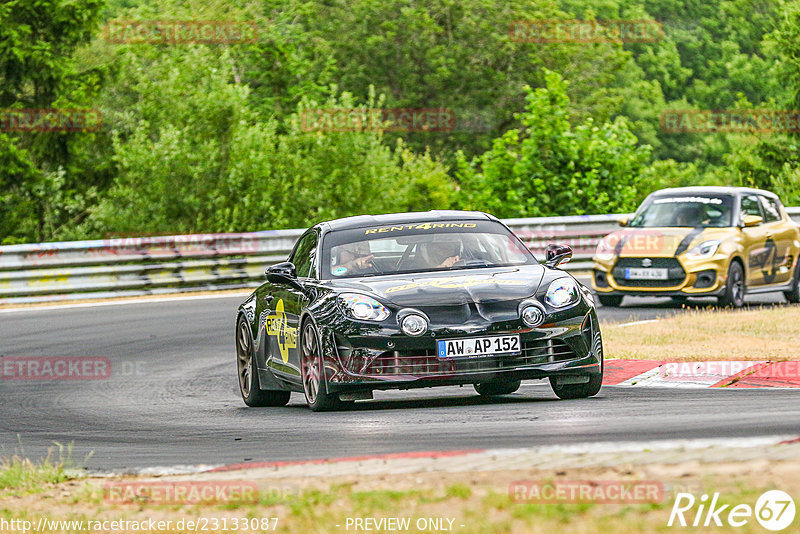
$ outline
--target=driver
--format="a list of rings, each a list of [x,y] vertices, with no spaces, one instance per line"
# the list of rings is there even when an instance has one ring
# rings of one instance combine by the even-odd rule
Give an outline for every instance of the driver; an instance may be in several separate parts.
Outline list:
[[[676,215],[676,226],[681,227],[695,227],[701,224],[702,218],[702,209],[696,205],[689,205],[681,208]]]
[[[369,244],[365,241],[341,245],[341,250],[338,255],[337,262],[333,264],[333,272],[362,274],[375,267],[372,262],[374,255],[370,253],[370,249]]]
[[[450,268],[460,260],[461,241],[434,241],[429,243],[425,243],[423,248],[422,255],[426,262],[428,268]]]

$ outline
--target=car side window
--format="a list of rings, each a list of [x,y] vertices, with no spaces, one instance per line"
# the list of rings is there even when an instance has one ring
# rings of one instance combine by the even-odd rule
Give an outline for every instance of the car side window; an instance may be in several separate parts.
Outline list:
[[[744,195],[741,199],[741,214],[742,218],[749,215],[763,217],[759,203],[758,197],[754,195]]]
[[[315,232],[311,232],[303,237],[296,248],[291,260],[294,263],[298,277],[316,277],[316,263],[315,261],[317,245],[317,237]]]
[[[767,197],[762,196],[760,197],[764,214],[764,222],[773,222],[781,220],[780,210],[775,200]]]

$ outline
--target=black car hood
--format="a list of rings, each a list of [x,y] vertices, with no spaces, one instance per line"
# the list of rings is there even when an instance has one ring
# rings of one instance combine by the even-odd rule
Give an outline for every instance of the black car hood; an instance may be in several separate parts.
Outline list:
[[[383,301],[400,307],[461,306],[468,304],[486,304],[496,302],[515,301],[533,296],[541,284],[545,269],[540,265],[527,265],[527,266],[484,269],[469,269],[453,271],[417,273],[390,276],[366,277],[359,279],[337,280],[334,285],[341,290],[349,289],[371,293]]]

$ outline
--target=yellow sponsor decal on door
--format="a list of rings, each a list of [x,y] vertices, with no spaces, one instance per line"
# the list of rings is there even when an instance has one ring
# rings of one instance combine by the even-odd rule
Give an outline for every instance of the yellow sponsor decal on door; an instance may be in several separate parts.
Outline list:
[[[297,329],[289,325],[286,314],[284,310],[284,304],[282,299],[279,299],[275,308],[275,314],[270,315],[265,319],[265,324],[267,335],[276,337],[282,359],[284,363],[288,362],[289,348],[297,348]]]

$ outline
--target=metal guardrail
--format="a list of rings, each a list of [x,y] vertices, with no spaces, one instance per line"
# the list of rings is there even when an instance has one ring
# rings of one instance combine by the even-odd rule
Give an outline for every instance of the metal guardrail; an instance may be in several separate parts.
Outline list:
[[[619,228],[617,220],[629,214],[615,214],[611,215],[596,215],[515,219],[507,219],[503,221],[519,236],[538,257],[543,258],[545,249],[551,243],[569,244],[573,250],[573,259],[562,267],[567,270],[584,270],[591,267],[591,258],[600,239],[611,232]]]
[[[0,246],[0,304],[58,301],[208,290],[231,289],[257,287],[264,279],[264,271],[268,266],[285,259],[302,230],[294,229],[232,234],[212,234],[124,238],[100,240]],[[585,270],[591,266],[591,258],[599,239],[618,228],[616,220],[625,214],[509,219],[504,221],[539,257],[543,257],[545,246],[554,242],[568,244],[574,249],[573,261],[564,266],[570,270]],[[800,223],[800,207],[786,209],[794,220]]]
[[[0,246],[0,303],[19,303],[130,296],[188,291],[231,289],[257,286],[264,277],[264,270],[269,266],[284,259],[303,230],[278,230],[274,231],[233,234],[208,234],[173,236],[139,237],[85,241]]]

